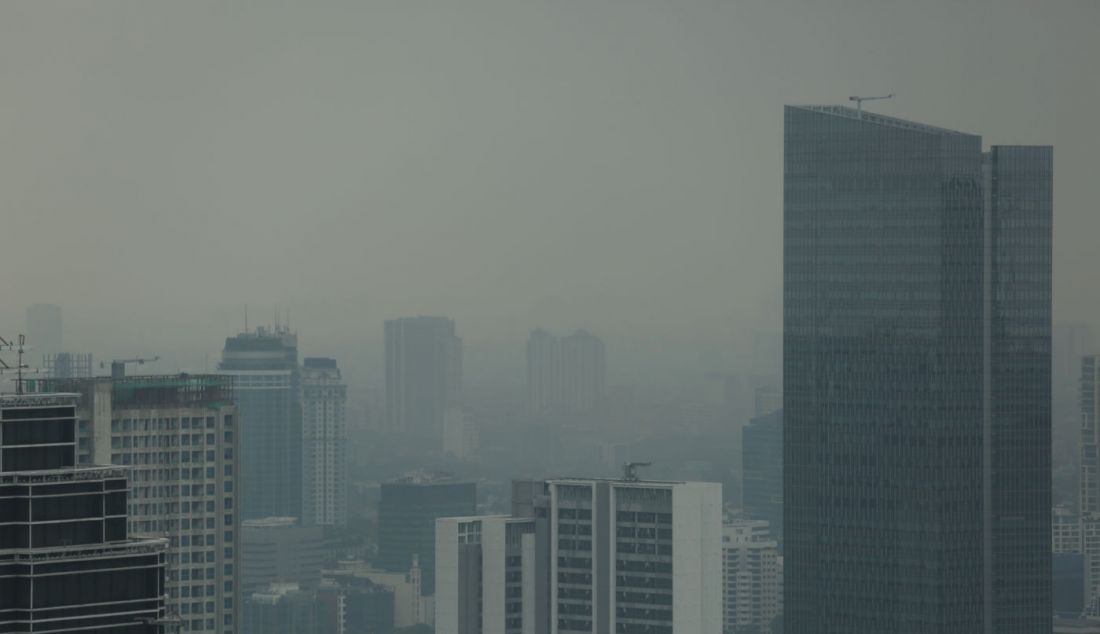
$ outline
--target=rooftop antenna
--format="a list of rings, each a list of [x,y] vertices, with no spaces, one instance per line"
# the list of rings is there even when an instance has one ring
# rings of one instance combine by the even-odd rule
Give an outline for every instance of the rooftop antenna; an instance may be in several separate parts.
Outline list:
[[[244,309],[244,332],[248,334],[248,306],[245,302]]]
[[[634,482],[640,481],[636,470],[640,467],[647,467],[651,466],[652,462],[628,462],[623,465],[623,481]]]
[[[895,96],[892,92],[891,94],[880,96],[850,96],[848,101],[855,101],[857,104],[858,119],[862,119],[862,103],[865,101],[884,100],[891,99]]]
[[[33,369],[24,362],[24,357],[25,351],[29,349],[25,344],[26,339],[24,335],[20,334],[16,340],[12,342],[0,337],[0,352],[4,351],[15,352],[17,356],[16,365],[13,367],[0,358],[0,374],[9,374],[13,372],[16,374],[16,394],[21,396],[24,392],[24,384],[25,380],[23,377],[25,371],[29,373],[38,373],[39,369]]]

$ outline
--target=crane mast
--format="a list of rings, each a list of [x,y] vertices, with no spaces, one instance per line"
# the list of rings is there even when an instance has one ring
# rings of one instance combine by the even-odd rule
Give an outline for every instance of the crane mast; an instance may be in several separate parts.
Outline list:
[[[892,92],[891,94],[880,96],[850,96],[848,101],[853,101],[857,103],[858,118],[862,119],[862,105],[864,101],[884,100],[891,99],[895,96]]]

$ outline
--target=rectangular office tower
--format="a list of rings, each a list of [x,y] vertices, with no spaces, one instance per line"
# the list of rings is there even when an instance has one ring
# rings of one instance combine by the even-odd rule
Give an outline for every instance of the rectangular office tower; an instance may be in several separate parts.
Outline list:
[[[590,419],[604,402],[606,377],[606,361],[605,346],[600,338],[581,329],[565,337],[555,336],[540,328],[531,332],[527,344],[528,411],[534,422],[550,420],[559,424],[573,424]]]
[[[166,586],[168,612],[189,632],[229,634],[240,631],[237,586],[239,566],[238,467],[237,409],[233,403],[232,379],[226,376],[181,374],[46,380],[37,382],[40,390],[77,393],[77,464],[112,464],[126,467],[130,472],[129,530],[168,538]]]
[[[234,399],[239,409],[240,433],[248,441],[241,444],[241,515],[243,520],[277,516],[301,517],[303,482],[302,426],[297,343],[297,335],[284,327],[271,330],[261,327],[254,331],[226,339],[219,372],[234,378]]]
[[[127,526],[128,485],[126,468],[114,466],[76,466],[76,394],[0,395],[0,631],[10,633],[83,632],[89,634],[159,634],[166,618],[164,577],[166,540],[162,538],[130,538]]]
[[[545,594],[546,583],[539,573],[545,574],[547,567],[538,565],[535,519],[506,516],[474,516],[455,518],[441,518],[436,521],[436,550],[435,571],[436,581],[435,610],[436,634],[537,634],[536,626],[538,615],[545,615],[545,610],[538,610],[536,596],[540,590]]]
[[[383,570],[394,572],[407,572],[417,559],[424,571],[422,585],[424,595],[433,595],[435,586],[435,523],[438,518],[475,515],[477,507],[476,483],[460,481],[447,474],[417,471],[405,474],[381,485],[378,513],[378,551],[375,563]]]
[[[719,483],[587,479],[513,482],[512,516],[442,518],[436,522],[436,629],[441,634],[666,634],[722,632],[722,491]]]
[[[348,441],[346,427],[346,385],[342,380],[340,371],[335,360],[328,358],[305,358],[302,369],[303,487],[303,523],[309,525],[346,526],[347,493],[346,450]]]
[[[385,405],[389,430],[420,438],[430,449],[443,449],[444,422],[448,412],[461,404],[462,374],[461,339],[456,335],[454,321],[445,317],[418,316],[385,321]]]
[[[1051,631],[1051,284],[1052,148],[1044,146],[994,146],[983,152],[981,137],[838,106],[788,106],[785,111],[784,168],[784,481],[785,629],[789,634],[912,632],[1007,634]]]

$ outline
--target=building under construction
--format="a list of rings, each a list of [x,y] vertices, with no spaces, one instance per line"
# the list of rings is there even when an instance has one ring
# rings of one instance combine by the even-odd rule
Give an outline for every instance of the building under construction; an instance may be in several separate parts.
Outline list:
[[[184,631],[226,634],[240,633],[237,573],[240,568],[239,527],[239,422],[233,398],[233,378],[225,375],[167,375],[34,380],[28,384],[37,391],[67,391],[77,395],[77,463],[123,465],[131,468],[130,531],[168,538],[166,587],[168,614]]]

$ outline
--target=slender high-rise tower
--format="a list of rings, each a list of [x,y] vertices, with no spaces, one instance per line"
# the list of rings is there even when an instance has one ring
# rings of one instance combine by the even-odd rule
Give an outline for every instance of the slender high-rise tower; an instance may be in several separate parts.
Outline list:
[[[439,449],[443,447],[444,423],[448,410],[460,403],[462,368],[461,339],[456,335],[454,321],[445,317],[418,316],[385,321],[385,393],[386,414],[390,430],[418,437],[430,447]]]
[[[912,632],[1008,634],[1051,631],[1050,455],[1052,148],[996,145],[983,154],[981,137],[837,106],[788,106],[785,111],[784,220],[784,444],[785,630],[790,634]]]
[[[306,358],[302,367],[303,459],[303,523],[311,525],[342,526],[346,524],[347,492],[346,449],[348,440],[346,430],[346,387],[335,359],[326,358]]]

